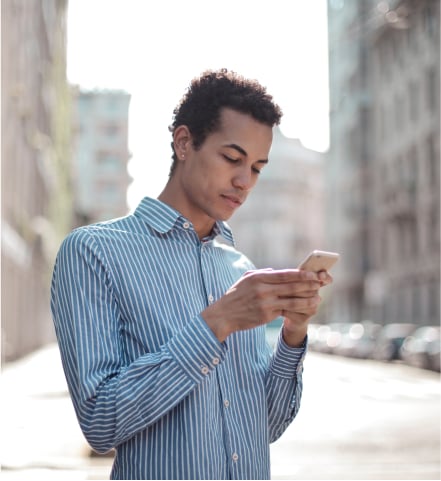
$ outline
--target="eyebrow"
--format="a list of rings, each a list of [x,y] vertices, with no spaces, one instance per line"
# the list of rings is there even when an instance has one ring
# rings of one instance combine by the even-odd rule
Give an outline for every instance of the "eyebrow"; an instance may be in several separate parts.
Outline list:
[[[231,148],[236,150],[240,153],[245,156],[248,156],[247,152],[241,147],[238,145],[233,143],[231,144],[224,145],[224,147],[229,148]],[[257,161],[258,163],[262,163],[266,164],[268,163],[268,159],[262,159]]]

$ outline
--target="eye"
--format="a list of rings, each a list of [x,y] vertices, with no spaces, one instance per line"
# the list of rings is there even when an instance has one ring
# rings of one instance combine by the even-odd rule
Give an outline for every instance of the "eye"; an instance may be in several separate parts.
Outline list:
[[[240,159],[233,158],[228,156],[224,154],[222,154],[225,159],[229,162],[234,164],[238,162],[239,162]]]
[[[254,167],[253,166],[252,171],[257,174],[261,174],[261,170],[257,169],[259,168]]]

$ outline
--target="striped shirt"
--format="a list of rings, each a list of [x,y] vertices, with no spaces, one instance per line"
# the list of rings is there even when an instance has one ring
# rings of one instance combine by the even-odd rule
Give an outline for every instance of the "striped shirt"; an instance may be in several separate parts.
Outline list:
[[[123,218],[75,229],[62,243],[54,268],[51,295],[51,308],[67,381],[80,426],[89,444],[99,453],[115,448],[116,452],[111,479],[270,479],[269,444],[279,438],[298,412],[302,388],[302,364],[306,348],[288,348],[280,336],[273,353],[266,342],[264,327],[233,333],[222,343],[216,338],[200,314],[211,303],[219,299],[243,273],[254,268],[249,260],[235,249],[231,231],[225,222],[217,222],[210,236],[200,240],[189,221],[172,208],[157,200],[145,198],[133,214]]]

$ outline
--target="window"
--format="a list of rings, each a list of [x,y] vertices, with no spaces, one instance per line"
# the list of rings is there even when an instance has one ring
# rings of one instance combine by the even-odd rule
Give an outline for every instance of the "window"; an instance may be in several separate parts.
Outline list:
[[[104,151],[98,151],[96,154],[96,161],[97,165],[100,169],[111,170],[117,170],[119,167],[120,161],[119,163],[119,158],[110,152]]]
[[[429,136],[427,140],[427,160],[428,164],[429,184],[433,187],[438,185],[439,177],[439,159],[437,158],[435,146],[435,140],[433,136]]]
[[[409,118],[411,122],[417,122],[419,114],[418,110],[419,110],[418,86],[416,81],[411,81],[408,88],[409,92],[408,99],[409,97]]]
[[[395,97],[395,123],[396,131],[400,134],[404,126],[403,125],[403,121],[404,117],[403,112],[403,100],[401,95],[397,94]]]
[[[103,127],[103,131],[106,136],[110,138],[113,138],[117,136],[119,131],[119,127],[117,125],[113,124],[108,124]]]
[[[436,33],[437,27],[437,20],[439,17],[439,11],[437,16],[437,14],[435,6],[429,3],[424,10],[424,30],[428,33],[430,37],[434,37]]]
[[[426,74],[427,90],[427,106],[429,110],[434,113],[436,112],[439,105],[438,95],[439,93],[439,82],[437,82],[437,73],[435,68],[428,69]]]

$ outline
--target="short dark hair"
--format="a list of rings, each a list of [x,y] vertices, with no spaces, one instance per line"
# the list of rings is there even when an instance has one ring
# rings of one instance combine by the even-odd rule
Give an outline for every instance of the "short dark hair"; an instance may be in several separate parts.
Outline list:
[[[173,121],[168,130],[173,133],[178,126],[186,125],[190,131],[193,141],[193,146],[196,150],[203,144],[208,134],[216,131],[219,127],[221,108],[229,108],[251,116],[256,120],[271,127],[279,124],[283,114],[281,108],[273,101],[273,97],[267,93],[266,89],[256,80],[246,78],[234,72],[224,68],[217,70],[208,70],[192,80],[187,90],[173,112]],[[169,175],[171,176],[176,166],[177,158],[172,140],[171,144],[173,151],[173,160]]]

